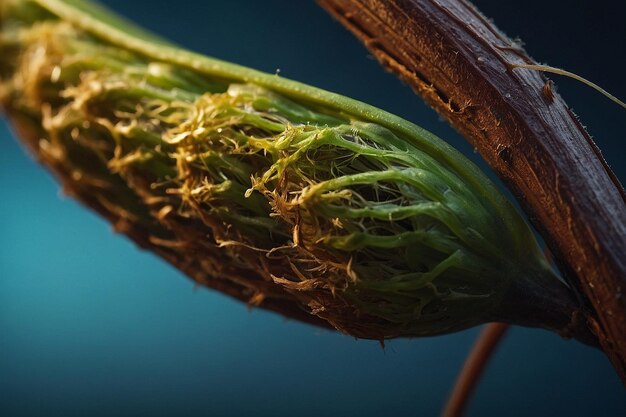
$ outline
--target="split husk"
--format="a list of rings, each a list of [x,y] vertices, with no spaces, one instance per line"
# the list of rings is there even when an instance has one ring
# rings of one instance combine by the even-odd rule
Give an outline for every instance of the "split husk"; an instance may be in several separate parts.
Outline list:
[[[547,265],[528,226],[519,214],[477,167],[440,139],[409,122],[362,103],[278,77],[181,50],[126,23],[93,3],[75,0],[11,0],[1,5],[0,98],[16,129],[35,154],[58,175],[69,192],[111,220],[117,229],[176,265],[200,283],[256,305],[276,310],[290,317],[332,327],[353,336],[380,340],[401,336],[427,336],[455,331],[489,321],[505,321],[548,328],[587,342],[593,339],[576,320],[578,307],[572,295]]]

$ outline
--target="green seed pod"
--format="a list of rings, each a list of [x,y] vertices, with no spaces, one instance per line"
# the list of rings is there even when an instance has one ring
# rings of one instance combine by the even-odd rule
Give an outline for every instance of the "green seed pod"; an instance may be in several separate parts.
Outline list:
[[[400,336],[427,336],[459,330],[487,321],[504,320],[561,329],[568,323],[572,303],[566,289],[546,264],[531,231],[517,212],[477,167],[444,142],[415,125],[371,106],[288,80],[177,49],[127,25],[87,1],[15,0],[4,2],[1,13],[0,98],[12,120],[36,154],[59,175],[69,191],[111,220],[116,228],[185,270],[197,281],[258,305],[304,319],[303,311],[348,334],[365,338],[383,339]]]

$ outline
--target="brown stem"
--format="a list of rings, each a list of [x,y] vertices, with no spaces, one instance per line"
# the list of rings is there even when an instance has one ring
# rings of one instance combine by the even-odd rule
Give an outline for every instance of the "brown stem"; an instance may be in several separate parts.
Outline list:
[[[467,405],[468,400],[475,388],[494,350],[510,325],[502,323],[492,323],[485,326],[479,335],[458,376],[455,384],[441,415],[443,417],[461,417]]]
[[[587,306],[584,319],[595,333],[622,380],[626,382],[626,258],[626,194],[588,134],[542,73],[525,69],[513,69],[512,63],[535,64],[521,47],[501,32],[470,3],[462,0],[319,0],[320,4],[358,37],[381,63],[405,81],[475,146],[488,163],[512,190],[552,251],[565,277]]]

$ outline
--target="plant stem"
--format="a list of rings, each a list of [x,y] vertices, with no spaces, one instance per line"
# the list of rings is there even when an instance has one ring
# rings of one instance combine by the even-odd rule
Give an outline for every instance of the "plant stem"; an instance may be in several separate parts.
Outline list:
[[[626,192],[606,163],[589,135],[559,95],[544,87],[548,82],[544,75],[532,70],[512,70],[514,64],[536,64],[521,47],[501,32],[469,2],[458,0],[389,0],[319,0],[320,4],[358,37],[380,62],[403,79],[462,134],[473,145],[509,187],[546,241],[568,283],[575,289],[586,312],[583,319],[597,335],[602,346],[622,380],[626,382],[626,256]]]
[[[484,371],[493,352],[508,329],[509,325],[502,323],[492,323],[486,325],[479,335],[458,376],[454,387],[442,412],[441,417],[460,417],[466,408],[468,400],[476,387],[477,383]]]

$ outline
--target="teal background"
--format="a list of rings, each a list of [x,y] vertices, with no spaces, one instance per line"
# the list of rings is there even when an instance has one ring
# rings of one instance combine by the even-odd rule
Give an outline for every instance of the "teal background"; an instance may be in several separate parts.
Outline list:
[[[59,192],[59,187],[45,170],[29,160],[2,120],[0,124],[0,289],[0,416],[381,416],[436,416],[478,330],[434,338],[391,341],[383,352],[377,342],[361,341],[291,321],[261,310],[253,310],[218,293],[195,287],[192,282],[151,254],[138,250],[125,238],[112,233],[108,224]],[[407,87],[385,72],[350,34],[311,1],[137,1],[110,0],[103,2],[149,28],[191,49],[269,72],[273,72],[365,101],[406,118],[444,137],[480,164],[479,156]],[[476,392],[467,416],[626,416],[626,392],[606,358],[598,351],[541,330],[515,328],[507,335]],[[619,97],[626,97],[623,69],[626,62],[624,6],[618,1],[529,1],[513,3],[482,0],[474,2],[510,36],[520,35],[535,58],[576,72],[595,81]],[[622,181],[626,180],[623,110],[581,84],[554,76],[560,92],[583,120]]]

